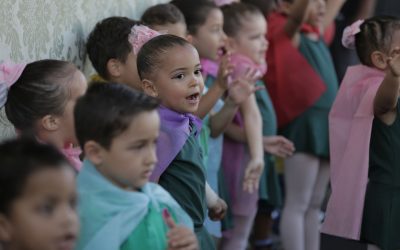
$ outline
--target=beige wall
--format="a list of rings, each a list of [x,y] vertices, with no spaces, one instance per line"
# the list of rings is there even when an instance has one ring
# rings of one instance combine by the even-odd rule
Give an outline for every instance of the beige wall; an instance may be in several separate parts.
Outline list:
[[[157,3],[164,2],[168,0],[0,0],[0,62],[6,59],[11,59],[16,62],[28,62],[40,59],[52,58],[72,61],[88,75],[92,72],[91,66],[86,57],[84,44],[88,34],[96,22],[106,17],[118,15],[138,19],[146,8]],[[11,136],[13,133],[9,125],[4,125],[4,114],[2,114],[0,120],[0,139],[6,137]]]

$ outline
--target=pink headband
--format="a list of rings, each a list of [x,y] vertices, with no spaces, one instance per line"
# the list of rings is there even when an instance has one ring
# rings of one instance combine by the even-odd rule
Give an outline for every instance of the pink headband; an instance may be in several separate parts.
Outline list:
[[[342,45],[347,48],[350,49],[354,49],[355,47],[355,35],[359,33],[361,30],[360,31],[360,27],[364,22],[364,20],[358,20],[349,26],[345,28],[343,33],[342,40]]]
[[[8,60],[0,64],[0,107],[3,107],[5,104],[7,99],[8,89],[18,80],[26,66],[26,64],[15,64]]]
[[[131,28],[131,32],[128,38],[129,41],[132,46],[134,54],[137,55],[140,49],[146,42],[155,37],[159,35],[160,35],[160,33],[147,27],[148,26],[140,25],[135,25]]]

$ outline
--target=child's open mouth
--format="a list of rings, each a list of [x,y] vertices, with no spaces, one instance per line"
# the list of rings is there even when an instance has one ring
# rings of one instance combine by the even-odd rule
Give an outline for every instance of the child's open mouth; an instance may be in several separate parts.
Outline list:
[[[193,94],[185,98],[189,101],[189,102],[193,104],[197,104],[197,102],[198,102],[200,98],[200,94],[198,93],[194,93],[196,94]]]

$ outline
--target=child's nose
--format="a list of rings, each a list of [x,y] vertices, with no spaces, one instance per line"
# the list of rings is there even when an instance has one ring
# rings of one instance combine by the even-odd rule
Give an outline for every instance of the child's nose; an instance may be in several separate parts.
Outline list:
[[[69,205],[67,208],[63,209],[63,212],[61,216],[60,214],[61,220],[61,224],[66,228],[74,228],[74,229],[79,227],[79,222],[77,212],[75,208],[71,208]]]
[[[149,149],[149,151],[147,159],[147,164],[152,165],[156,163],[157,161],[156,147],[153,147]]]

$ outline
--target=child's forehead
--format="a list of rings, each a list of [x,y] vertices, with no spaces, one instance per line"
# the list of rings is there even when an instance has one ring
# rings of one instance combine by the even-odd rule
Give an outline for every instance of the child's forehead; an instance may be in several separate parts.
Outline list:
[[[197,61],[200,63],[199,55],[198,54],[197,50],[194,46],[190,44],[185,44],[187,45],[175,45],[166,50],[165,50],[163,54],[160,54],[160,66],[162,66],[165,68],[171,68],[176,67],[180,64],[181,65],[188,65],[192,63],[193,61]]]
[[[75,186],[75,174],[71,166],[63,165],[43,168],[30,174],[25,181],[24,186],[22,189],[21,198],[30,199],[30,198],[35,199],[42,198],[46,196],[56,198],[67,197],[72,194],[75,194],[76,189]]]

